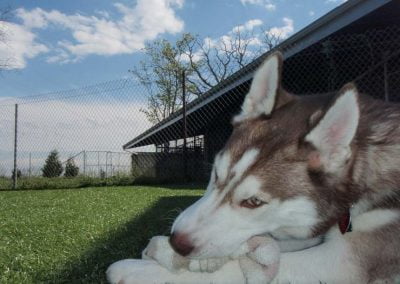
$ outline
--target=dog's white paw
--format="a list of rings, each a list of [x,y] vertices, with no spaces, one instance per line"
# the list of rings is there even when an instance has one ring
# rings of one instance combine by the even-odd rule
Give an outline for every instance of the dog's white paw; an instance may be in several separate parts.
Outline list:
[[[152,260],[126,259],[127,260],[122,260],[112,264],[107,270],[107,279],[110,283],[115,284],[137,284],[150,283],[154,284],[175,283],[180,283],[180,274],[176,274],[159,265],[156,261]]]
[[[125,277],[127,277],[132,271],[132,270],[138,262],[138,260],[134,259],[126,259],[114,263],[108,267],[107,272],[106,270],[107,279],[109,283],[116,284],[122,284]]]
[[[226,263],[230,260],[228,257],[223,257],[221,258],[215,258],[203,259],[199,260],[195,259],[190,260],[188,270],[194,272],[206,272],[211,273],[216,271],[219,269]]]

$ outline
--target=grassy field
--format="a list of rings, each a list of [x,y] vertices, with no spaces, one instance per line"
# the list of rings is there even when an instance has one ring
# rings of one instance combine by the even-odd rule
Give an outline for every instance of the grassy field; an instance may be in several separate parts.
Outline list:
[[[168,234],[170,225],[178,212],[192,203],[202,194],[203,190],[130,186],[128,187],[109,187],[60,190],[22,191],[10,191],[0,192],[0,283],[105,283],[105,271],[108,265],[117,260],[125,258],[137,258],[152,235]]]
[[[80,188],[87,187],[110,186],[123,186],[132,185],[134,182],[134,177],[127,175],[122,175],[120,176],[116,176],[105,178],[92,177],[80,176],[72,178],[58,177],[53,178],[37,177],[23,177],[18,179],[17,186],[17,190],[25,190],[27,189],[32,190],[55,189]],[[0,190],[8,190],[12,189],[12,182],[11,178],[0,177]]]

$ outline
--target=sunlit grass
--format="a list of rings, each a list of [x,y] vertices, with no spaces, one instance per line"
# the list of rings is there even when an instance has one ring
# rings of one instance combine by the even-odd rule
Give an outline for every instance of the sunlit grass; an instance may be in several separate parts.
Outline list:
[[[118,259],[130,257],[139,257],[141,251],[151,236],[158,234],[167,234],[172,221],[181,209],[186,207],[202,194],[201,190],[170,189],[164,188],[131,186],[129,187],[89,188],[84,189],[0,192],[0,283],[101,283],[105,281],[104,274],[108,265]]]

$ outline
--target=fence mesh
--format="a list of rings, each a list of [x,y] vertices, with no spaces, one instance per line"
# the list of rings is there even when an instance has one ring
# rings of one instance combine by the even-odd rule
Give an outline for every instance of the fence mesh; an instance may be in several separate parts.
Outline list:
[[[27,188],[36,187],[32,180],[70,180],[86,178],[105,180],[123,178],[125,182],[160,182],[190,180],[206,181],[215,154],[223,146],[231,131],[230,119],[238,111],[250,84],[249,80],[240,80],[257,69],[259,59],[187,105],[186,126],[180,109],[156,125],[152,125],[140,109],[146,109],[148,102],[147,88],[133,79],[117,80],[77,89],[15,99],[9,98],[0,99],[0,189],[11,189],[14,164],[15,104],[18,104],[17,131],[17,188]],[[347,82],[354,81],[360,90],[378,99],[395,102],[400,100],[400,26],[392,26],[356,33],[333,35],[285,59],[283,74],[283,85],[290,92],[301,95],[324,93],[337,90]],[[45,177],[46,159],[50,159],[51,171],[58,172]],[[52,161],[49,154],[56,149],[59,163]],[[280,49],[284,53],[296,47],[286,45]],[[233,88],[223,89],[233,84]],[[63,168],[59,174],[57,168]]]

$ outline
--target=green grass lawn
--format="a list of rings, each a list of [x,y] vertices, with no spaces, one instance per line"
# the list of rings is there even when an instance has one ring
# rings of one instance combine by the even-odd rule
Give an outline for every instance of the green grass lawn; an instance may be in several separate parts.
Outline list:
[[[125,258],[139,258],[142,250],[153,235],[168,234],[173,220],[180,211],[195,201],[203,192],[202,190],[174,189],[151,187],[130,186],[128,187],[110,187],[58,190],[26,191],[0,191],[0,283],[104,283],[106,267],[113,262]]]

